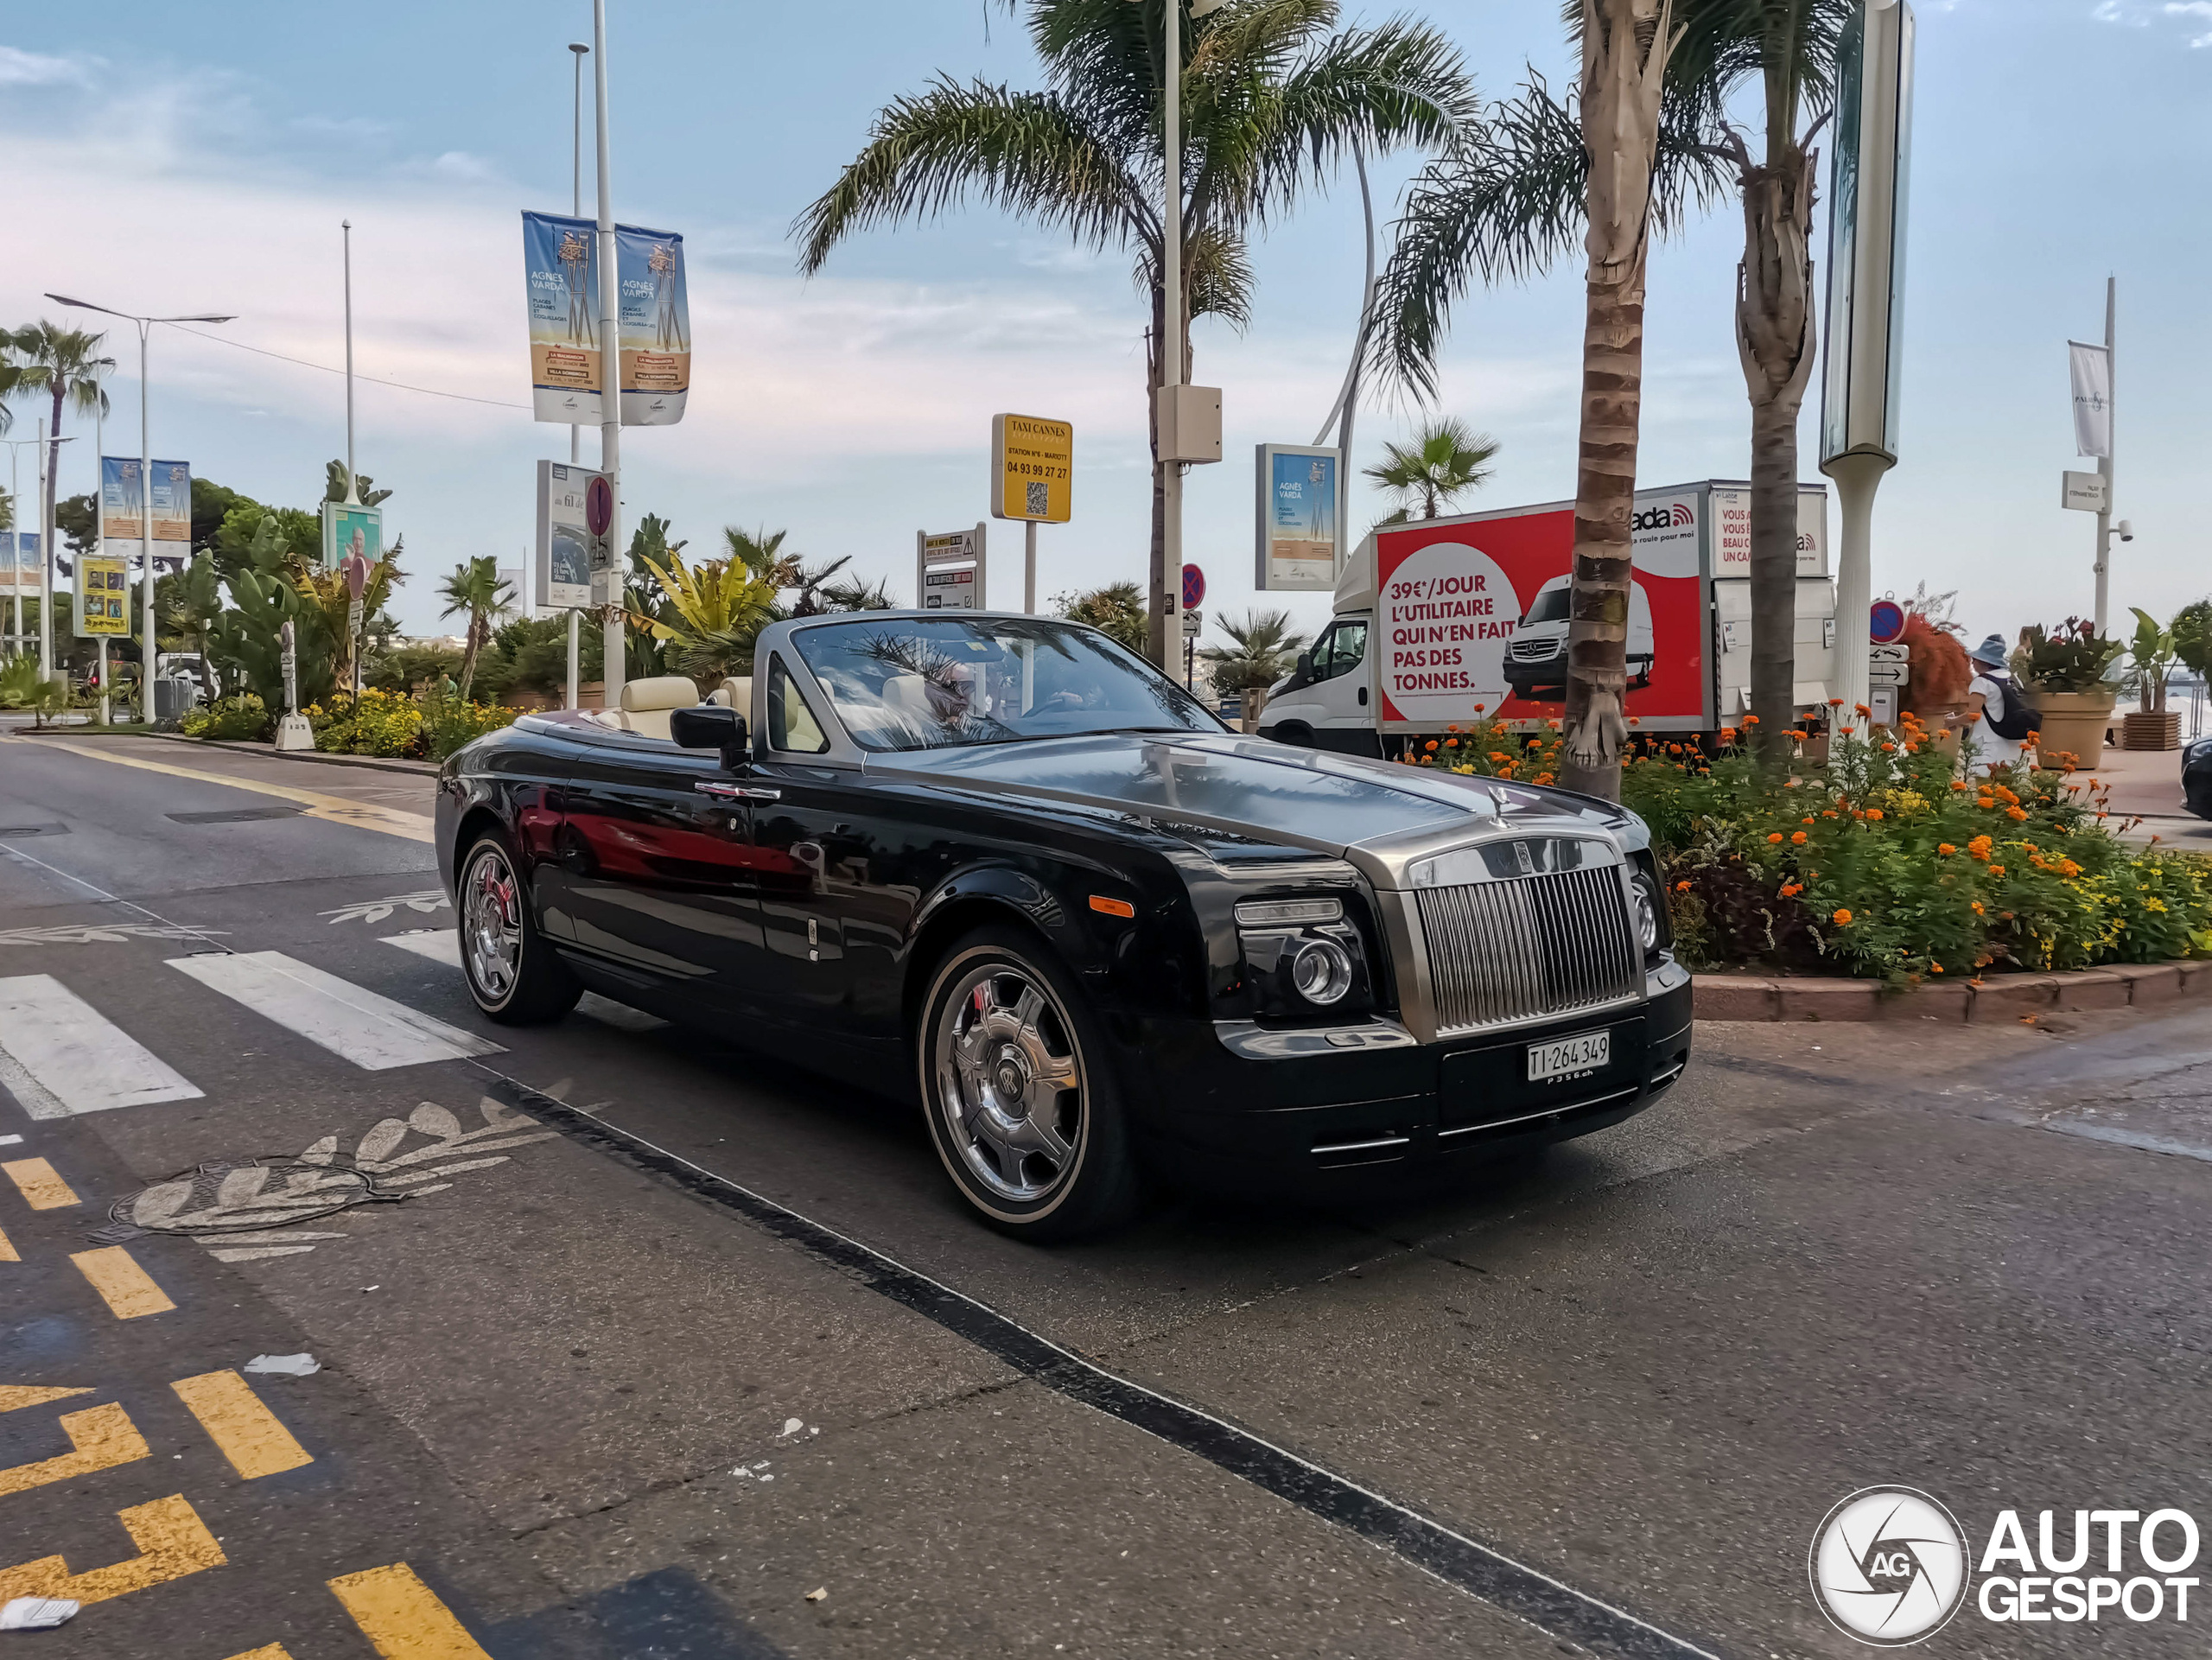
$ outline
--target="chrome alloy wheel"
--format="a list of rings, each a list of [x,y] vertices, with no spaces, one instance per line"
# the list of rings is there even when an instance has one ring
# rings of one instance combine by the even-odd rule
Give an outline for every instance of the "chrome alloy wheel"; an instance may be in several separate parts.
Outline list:
[[[1025,1205],[1046,1196],[1067,1177],[1077,1163],[1086,1101],[1082,1061],[1064,1010],[1040,976],[1002,963],[976,966],[940,1006],[932,1056],[938,1100],[948,1140],[975,1178],[991,1195]]]
[[[524,938],[521,886],[499,848],[482,845],[470,863],[461,886],[461,944],[475,987],[488,1002],[503,1002],[513,991],[520,969]]]

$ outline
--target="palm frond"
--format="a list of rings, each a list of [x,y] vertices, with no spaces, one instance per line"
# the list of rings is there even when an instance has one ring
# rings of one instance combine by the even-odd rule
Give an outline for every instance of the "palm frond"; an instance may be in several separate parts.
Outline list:
[[[877,116],[868,143],[833,187],[800,214],[792,227],[801,244],[800,268],[809,275],[820,269],[836,243],[855,232],[905,220],[926,220],[962,205],[971,194],[988,206],[1069,232],[1079,244],[1096,248],[1122,246],[1132,234],[1157,234],[1157,213],[1145,193],[1123,169],[1120,153],[1089,128],[1083,116],[1053,94],[1019,93],[981,82],[964,86],[942,79],[919,95],[898,98]]]

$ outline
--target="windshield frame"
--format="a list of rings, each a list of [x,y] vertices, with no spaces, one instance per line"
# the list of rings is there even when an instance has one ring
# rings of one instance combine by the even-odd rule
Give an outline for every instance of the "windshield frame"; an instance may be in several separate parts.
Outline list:
[[[756,649],[756,660],[779,648],[790,671],[804,678],[805,689],[818,695],[816,710],[832,736],[830,755],[809,759],[866,765],[869,762],[1074,738],[1094,738],[1109,733],[1142,731],[1190,738],[1232,735],[1235,730],[1182,684],[1097,627],[1067,619],[988,611],[922,611],[905,608],[876,612],[843,613],[786,620],[763,631]],[[899,747],[861,741],[848,721],[835,690],[817,671],[801,636],[825,629],[911,623],[1002,625],[1062,631],[1085,637],[1085,643],[1138,678],[1165,682],[1207,723],[1195,727],[1149,722],[1074,729],[1065,732],[1014,732],[969,741]]]

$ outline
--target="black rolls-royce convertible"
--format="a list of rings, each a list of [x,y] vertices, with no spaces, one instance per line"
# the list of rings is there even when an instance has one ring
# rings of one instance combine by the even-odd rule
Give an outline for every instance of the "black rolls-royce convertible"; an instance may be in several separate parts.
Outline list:
[[[682,677],[631,682],[617,710],[528,716],[458,751],[441,775],[435,830],[471,995],[494,1021],[556,1020],[588,989],[880,1091],[918,1097],[941,1159],[965,1200],[996,1226],[1040,1239],[1100,1228],[1126,1212],[1142,1167],[1212,1188],[1317,1193],[1389,1185],[1618,1123],[1680,1077],[1691,1046],[1690,976],[1675,963],[1645,828],[1631,812],[1581,795],[1303,750],[1234,733],[1180,686],[1092,628],[1027,616],[881,611],[778,622],[760,635],[753,674],[701,693]]]

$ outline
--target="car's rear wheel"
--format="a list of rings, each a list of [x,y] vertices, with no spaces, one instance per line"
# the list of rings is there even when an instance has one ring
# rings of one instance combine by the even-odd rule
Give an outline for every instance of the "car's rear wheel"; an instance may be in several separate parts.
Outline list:
[[[1042,944],[1012,929],[988,928],[969,934],[950,949],[932,976],[915,1034],[921,1090],[931,1138],[961,1194],[985,1219],[1010,1234],[1043,1241],[1077,1237],[1122,1220],[1134,1206],[1140,1186],[1121,1102],[1102,1034],[1072,978]]]
[[[469,992],[479,1008],[493,1021],[513,1025],[539,1024],[559,1019],[575,1005],[583,988],[538,932],[526,890],[505,838],[494,830],[478,836],[464,856],[456,894],[461,958]]]

